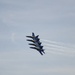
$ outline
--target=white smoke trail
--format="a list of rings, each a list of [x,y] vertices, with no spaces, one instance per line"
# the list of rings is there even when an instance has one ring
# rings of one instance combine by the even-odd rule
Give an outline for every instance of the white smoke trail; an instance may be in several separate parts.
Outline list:
[[[64,48],[64,50],[62,49],[54,48],[50,47],[52,48],[48,47],[45,47],[45,49],[47,49],[52,50],[57,52],[68,53],[75,54],[75,51],[68,51],[67,49],[67,52]]]
[[[44,43],[42,44],[46,47],[52,48],[61,49],[64,51],[75,51],[74,49],[61,46],[52,44],[48,44]]]
[[[47,52],[57,53],[56,54],[65,54],[65,55],[73,55],[74,56],[75,55],[75,48],[70,46],[70,45],[67,45],[63,43],[55,42],[54,41],[50,41],[50,40],[44,40],[44,39],[41,40],[43,41],[43,44],[46,50],[47,49],[48,51]],[[50,50],[50,51],[49,51]]]
[[[45,51],[50,54],[59,55],[68,56],[75,57],[75,54],[70,53],[66,53],[58,52],[50,50],[51,51]]]
[[[61,50],[63,49],[58,50],[60,49],[50,48],[45,48],[46,50],[46,52],[59,55],[66,55],[71,56],[75,56],[75,52],[65,51]]]
[[[44,41],[45,43],[55,44],[55,45],[58,45],[61,46],[62,45],[62,46],[65,46],[66,45],[66,46],[70,46],[66,44],[65,43],[57,42],[56,41],[46,40],[45,39],[41,39],[41,41]],[[72,46],[72,48],[74,47],[75,48],[75,45],[74,46]],[[71,46],[70,47],[71,47]]]
[[[53,46],[52,47],[64,48],[70,50],[74,50],[75,52],[75,47],[73,46],[62,43],[53,41],[47,40],[42,39],[44,45],[45,44],[47,46],[51,46],[49,47]]]
[[[50,47],[59,48],[59,49],[62,48],[66,48],[58,45],[51,44],[43,43],[44,46]]]

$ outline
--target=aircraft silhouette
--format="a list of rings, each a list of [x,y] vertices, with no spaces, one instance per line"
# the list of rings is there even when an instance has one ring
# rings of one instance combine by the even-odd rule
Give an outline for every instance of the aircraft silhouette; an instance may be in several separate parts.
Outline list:
[[[32,39],[27,39],[27,41],[33,42],[28,44],[33,46],[35,47],[29,47],[32,49],[37,49],[35,50],[39,51],[40,54],[43,55],[43,52],[45,54],[43,47],[42,45],[41,47],[41,43],[39,38],[37,37],[40,35],[35,36],[35,35],[32,31],[32,36],[25,36]]]

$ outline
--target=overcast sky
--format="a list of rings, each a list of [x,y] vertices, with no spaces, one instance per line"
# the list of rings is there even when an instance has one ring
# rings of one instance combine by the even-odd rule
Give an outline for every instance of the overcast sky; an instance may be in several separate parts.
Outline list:
[[[75,75],[75,0],[0,0],[0,75]],[[39,37],[42,43],[42,45],[44,45],[45,51],[46,55],[45,53],[42,57],[40,54],[40,53],[35,50],[30,49],[27,41],[26,40],[26,35],[32,35],[32,31],[33,32],[37,35],[39,35]]]

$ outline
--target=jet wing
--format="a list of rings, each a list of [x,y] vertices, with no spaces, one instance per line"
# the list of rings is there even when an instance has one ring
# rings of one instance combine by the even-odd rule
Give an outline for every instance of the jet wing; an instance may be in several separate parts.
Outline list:
[[[33,49],[39,50],[37,47],[29,47]]]
[[[29,38],[35,38],[32,36],[25,36]]]
[[[28,39],[26,40],[34,43],[36,42],[33,40]]]
[[[29,43],[29,45],[38,46],[35,44]]]

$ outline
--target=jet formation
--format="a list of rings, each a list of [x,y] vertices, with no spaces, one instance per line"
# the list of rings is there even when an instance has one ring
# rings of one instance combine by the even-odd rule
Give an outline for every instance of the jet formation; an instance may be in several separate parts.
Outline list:
[[[27,36],[25,37],[30,38],[32,39],[27,39],[27,41],[33,42],[28,44],[34,46],[29,48],[34,49],[38,51],[39,51],[40,54],[43,55],[43,52],[45,54],[42,44],[41,46],[40,38],[39,37],[38,39],[39,35],[35,36],[35,35],[32,31],[32,36]]]

